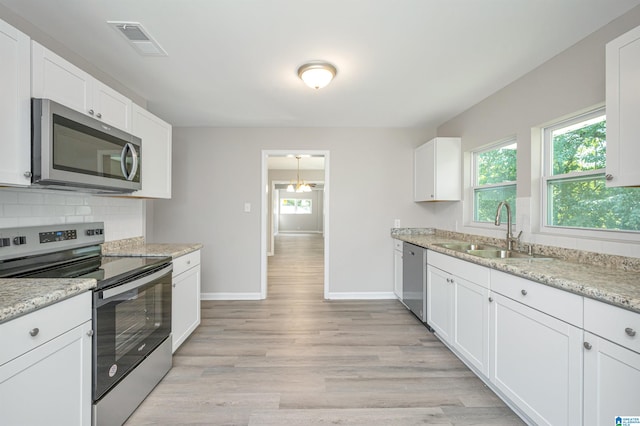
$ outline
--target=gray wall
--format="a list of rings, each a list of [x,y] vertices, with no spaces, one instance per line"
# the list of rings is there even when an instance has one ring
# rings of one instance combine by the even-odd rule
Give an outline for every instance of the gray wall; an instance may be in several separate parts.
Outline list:
[[[524,240],[546,244],[640,257],[640,249],[637,242],[628,243],[612,241],[616,237],[609,235],[606,241],[544,235],[538,232],[540,210],[539,183],[541,148],[540,140],[535,129],[551,121],[605,103],[605,44],[611,40],[640,24],[640,7],[636,7],[626,14],[602,28],[531,72],[439,127],[436,132],[442,136],[461,136],[463,151],[467,152],[487,144],[515,135],[518,143],[518,230],[525,229]],[[467,227],[463,217],[464,209],[470,207],[462,203],[436,206],[439,227],[504,238],[504,230]],[[470,180],[468,171],[464,179],[468,187]]]
[[[154,200],[153,234],[147,237],[151,242],[200,242],[204,244],[202,255],[202,293],[260,293],[261,235],[261,168],[262,150],[330,150],[329,240],[330,258],[330,292],[393,292],[392,241],[388,235],[395,219],[400,219],[403,226],[424,226],[434,222],[432,208],[412,202],[412,168],[413,148],[433,137],[434,132],[417,129],[317,129],[288,128],[272,129],[174,128],[173,174],[173,200]],[[251,213],[243,213],[244,202],[251,202]],[[354,193],[358,200],[358,208],[353,208]]]
[[[288,198],[289,199],[310,199],[312,204],[311,214],[279,214],[279,232],[315,232],[320,233],[323,229],[322,215],[323,203],[323,191],[319,190],[315,190],[305,193],[290,193],[285,190],[279,190],[280,194],[280,199]]]

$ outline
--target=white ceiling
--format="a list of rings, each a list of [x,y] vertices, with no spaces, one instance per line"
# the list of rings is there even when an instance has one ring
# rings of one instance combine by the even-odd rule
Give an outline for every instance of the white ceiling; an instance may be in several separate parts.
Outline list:
[[[636,0],[228,0],[0,0],[0,4],[63,44],[148,101],[148,108],[175,126],[258,127],[429,127],[441,124],[511,82],[640,3]],[[170,55],[162,58],[140,56],[107,24],[107,20],[140,22]],[[316,91],[305,86],[296,76],[297,67],[309,60],[326,60],[337,66],[338,76],[327,88]]]

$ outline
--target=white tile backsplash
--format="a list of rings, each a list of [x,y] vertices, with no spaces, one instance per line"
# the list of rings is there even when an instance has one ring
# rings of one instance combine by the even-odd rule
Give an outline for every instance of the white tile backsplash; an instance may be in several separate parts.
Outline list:
[[[105,223],[105,240],[109,241],[144,236],[145,224],[145,201],[140,199],[117,197],[97,196],[88,194],[70,193],[34,189],[0,188],[0,228],[98,221]]]

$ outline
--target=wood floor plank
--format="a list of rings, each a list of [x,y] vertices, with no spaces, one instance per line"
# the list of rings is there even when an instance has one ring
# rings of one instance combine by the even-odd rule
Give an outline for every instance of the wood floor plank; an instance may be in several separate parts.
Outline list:
[[[322,235],[278,235],[275,246],[276,254],[268,260],[268,299],[261,301],[202,301],[202,324],[175,354],[173,368],[131,417],[126,425],[236,425],[240,426],[335,425],[387,425],[402,426],[431,424],[454,425],[522,425],[520,419],[398,301],[386,300],[360,301],[323,301],[324,260]]]

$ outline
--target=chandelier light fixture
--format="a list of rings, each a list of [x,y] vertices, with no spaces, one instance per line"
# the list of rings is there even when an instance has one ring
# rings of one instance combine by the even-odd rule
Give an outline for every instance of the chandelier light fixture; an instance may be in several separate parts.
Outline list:
[[[295,183],[291,182],[287,187],[287,192],[310,192],[311,188],[309,184],[307,184],[304,180],[300,181],[300,161],[301,157],[296,155],[297,163],[297,179]]]
[[[325,62],[312,62],[300,66],[298,70],[298,75],[309,87],[317,89],[322,88],[328,85],[336,75],[337,73],[335,66]]]

